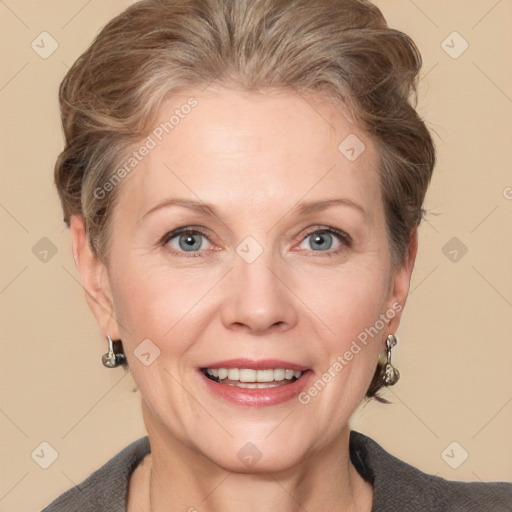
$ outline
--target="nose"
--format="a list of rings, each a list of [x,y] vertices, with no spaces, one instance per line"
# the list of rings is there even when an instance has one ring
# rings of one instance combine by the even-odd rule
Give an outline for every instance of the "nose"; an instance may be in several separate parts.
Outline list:
[[[236,256],[234,267],[228,275],[224,284],[226,292],[221,312],[222,321],[226,328],[233,330],[246,331],[253,334],[267,334],[271,332],[278,332],[290,329],[296,324],[298,316],[295,307],[296,300],[292,290],[286,282],[286,273],[282,266],[278,264],[269,252],[264,251],[256,261],[249,263]]]

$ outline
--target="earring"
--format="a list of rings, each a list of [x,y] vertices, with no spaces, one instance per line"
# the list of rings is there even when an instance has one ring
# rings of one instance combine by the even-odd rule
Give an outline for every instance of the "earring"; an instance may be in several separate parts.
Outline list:
[[[383,376],[383,384],[386,386],[391,386],[396,384],[400,378],[400,374],[397,368],[394,367],[391,363],[391,353],[392,349],[397,343],[397,339],[395,335],[389,334],[386,340],[387,353],[387,357],[384,369]]]
[[[120,346],[120,341],[113,342],[108,334],[107,336],[109,343],[109,351],[102,356],[102,362],[105,367],[110,368],[114,368],[120,366],[124,364],[126,359],[124,352],[122,350],[122,345],[120,350],[116,352],[117,345],[115,348],[114,343]]]

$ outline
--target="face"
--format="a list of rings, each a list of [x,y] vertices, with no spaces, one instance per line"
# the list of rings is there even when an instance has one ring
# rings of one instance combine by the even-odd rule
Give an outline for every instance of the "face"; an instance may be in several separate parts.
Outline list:
[[[182,450],[189,450],[225,468],[240,471],[247,469],[246,450],[263,454],[254,470],[286,469],[327,448],[347,429],[347,421],[366,393],[387,335],[395,331],[408,288],[411,267],[406,265],[398,270],[392,268],[377,168],[377,154],[371,139],[346,119],[341,109],[321,99],[281,90],[252,93],[210,88],[173,97],[162,105],[159,122],[165,122],[177,109],[182,113],[168,133],[153,132],[154,145],[119,186],[119,196],[113,215],[109,267],[99,271],[105,307],[92,307],[105,334],[122,339],[131,370],[142,396],[147,432]],[[192,109],[181,108],[192,97],[196,99]]]

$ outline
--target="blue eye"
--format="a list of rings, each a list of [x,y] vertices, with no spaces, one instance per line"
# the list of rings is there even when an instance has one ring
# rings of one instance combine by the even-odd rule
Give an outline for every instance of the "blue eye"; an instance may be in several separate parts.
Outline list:
[[[315,252],[324,252],[329,251],[327,255],[337,254],[339,250],[350,245],[350,237],[346,234],[333,228],[321,228],[323,229],[313,228],[314,230],[309,232],[302,243],[309,241],[310,248]],[[333,243],[337,240],[339,245],[332,250]]]
[[[207,235],[196,229],[187,228],[183,229],[177,230],[165,236],[163,241],[164,245],[170,245],[174,252],[179,253],[181,252],[192,253],[205,249],[202,242],[201,238],[207,239]],[[191,256],[203,256],[199,253],[197,254],[191,254]],[[170,243],[176,239],[177,244]]]

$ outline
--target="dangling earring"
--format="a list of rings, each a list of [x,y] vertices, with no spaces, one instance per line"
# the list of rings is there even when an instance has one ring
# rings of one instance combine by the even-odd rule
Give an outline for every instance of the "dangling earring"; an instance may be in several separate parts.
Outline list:
[[[120,366],[124,364],[126,359],[125,355],[122,349],[118,351],[114,350],[118,347],[113,346],[115,342],[118,346],[120,343],[120,341],[113,342],[109,335],[107,336],[109,343],[109,352],[102,356],[102,362],[105,367],[110,368],[114,368]]]
[[[383,376],[383,384],[386,386],[391,386],[397,383],[400,377],[400,374],[397,368],[394,367],[391,363],[391,353],[392,349],[397,343],[397,339],[395,335],[389,334],[386,340],[387,354],[387,358],[384,369]]]

